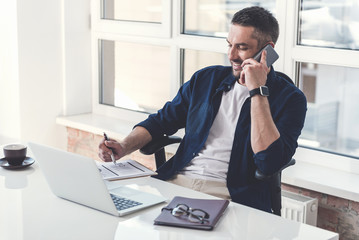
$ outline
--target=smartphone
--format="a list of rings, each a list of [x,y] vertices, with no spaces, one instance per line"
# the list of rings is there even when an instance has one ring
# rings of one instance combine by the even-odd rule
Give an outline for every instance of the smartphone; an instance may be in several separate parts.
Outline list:
[[[268,44],[260,50],[253,58],[257,61],[260,62],[262,51],[265,50],[267,51],[267,55],[266,59],[267,65],[269,68],[279,57],[279,56],[272,46],[269,44]]]

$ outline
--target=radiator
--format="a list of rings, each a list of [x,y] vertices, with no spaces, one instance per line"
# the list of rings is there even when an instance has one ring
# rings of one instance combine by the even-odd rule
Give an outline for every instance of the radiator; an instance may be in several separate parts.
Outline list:
[[[282,191],[282,206],[281,213],[282,217],[311,225],[316,226],[317,222],[318,199],[300,195],[285,191]]]

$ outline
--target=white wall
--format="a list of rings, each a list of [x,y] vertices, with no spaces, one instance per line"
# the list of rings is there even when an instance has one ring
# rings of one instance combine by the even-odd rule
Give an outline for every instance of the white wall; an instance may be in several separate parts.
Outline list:
[[[92,62],[91,55],[91,42],[90,19],[90,0],[63,0],[63,35],[63,52],[64,92],[64,115],[70,115],[82,113],[92,112],[92,102],[91,98],[92,94],[91,67]]]
[[[20,115],[19,108],[19,92],[18,90],[19,86],[18,71],[17,61],[18,63],[17,52],[17,28],[15,27],[17,24],[16,11],[17,13],[16,5],[16,1],[12,1],[0,0],[0,28],[2,33],[0,39],[0,117],[0,135],[11,136],[14,138],[19,138],[20,134],[20,128],[14,128],[8,126],[19,126]]]
[[[2,32],[0,40],[0,111],[1,115],[0,122],[0,145],[6,143],[7,139],[16,139],[23,142],[32,141],[46,144],[65,149],[67,141],[66,128],[55,123],[56,117],[60,115],[82,113],[91,111],[91,103],[90,34],[89,21],[90,3],[86,0],[75,0],[76,4],[72,4],[70,0],[22,0],[12,1],[0,0],[0,32]]]

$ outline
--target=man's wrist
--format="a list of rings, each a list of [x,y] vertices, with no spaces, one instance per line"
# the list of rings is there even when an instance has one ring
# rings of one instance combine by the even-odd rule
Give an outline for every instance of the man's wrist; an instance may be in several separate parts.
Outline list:
[[[259,94],[261,96],[268,97],[269,95],[269,90],[267,86],[260,86],[260,87],[250,90],[249,93],[250,97],[252,97]]]

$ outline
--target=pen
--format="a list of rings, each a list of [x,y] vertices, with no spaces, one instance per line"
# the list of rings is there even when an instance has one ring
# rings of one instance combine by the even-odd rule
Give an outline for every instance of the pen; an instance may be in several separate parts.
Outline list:
[[[115,165],[116,165],[116,161],[112,150],[111,151],[111,157],[112,161],[114,164]],[[107,140],[108,140],[108,138],[105,132],[103,133],[104,135],[104,139]]]

